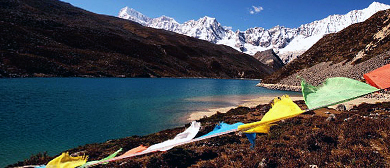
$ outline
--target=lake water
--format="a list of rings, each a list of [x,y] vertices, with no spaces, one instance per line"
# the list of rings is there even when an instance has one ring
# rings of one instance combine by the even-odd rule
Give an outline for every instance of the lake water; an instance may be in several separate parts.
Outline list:
[[[181,126],[189,122],[184,119],[192,112],[203,109],[231,106],[240,104],[244,99],[266,95],[280,95],[285,94],[296,95],[301,93],[270,90],[254,86],[260,81],[252,80],[195,79],[150,78],[152,79],[132,78],[28,78],[24,79],[0,79],[0,167],[25,159],[39,152],[47,151],[49,155],[55,155],[67,149],[90,143],[106,142],[106,140],[137,135],[145,135],[169,128]]]

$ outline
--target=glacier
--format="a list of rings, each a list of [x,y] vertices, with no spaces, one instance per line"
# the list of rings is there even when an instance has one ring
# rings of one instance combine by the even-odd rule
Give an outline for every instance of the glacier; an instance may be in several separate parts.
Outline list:
[[[284,63],[288,63],[306,51],[326,34],[335,33],[355,23],[363,22],[377,12],[383,10],[389,9],[390,5],[374,2],[366,8],[361,10],[353,10],[344,15],[334,14],[323,19],[304,24],[297,28],[289,28],[278,25],[270,29],[266,29],[259,27],[249,28],[244,31],[237,30],[233,31],[231,27],[223,26],[214,18],[206,16],[196,20],[190,20],[183,23],[179,23],[172,18],[167,16],[163,16],[156,18],[150,18],[132,8],[126,7],[122,8],[119,12],[118,17],[136,22],[142,25],[158,29],[162,29],[189,36],[208,41],[217,44],[227,45],[237,50],[253,56],[257,52],[272,49],[277,53]]]

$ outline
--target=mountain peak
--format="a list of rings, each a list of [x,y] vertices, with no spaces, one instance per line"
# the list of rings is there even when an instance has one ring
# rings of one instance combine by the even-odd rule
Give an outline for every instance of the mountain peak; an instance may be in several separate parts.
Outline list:
[[[132,8],[130,8],[127,6],[123,8],[122,8],[119,13],[118,16],[122,16],[126,14],[141,14],[141,13]]]
[[[378,11],[385,10],[390,8],[390,5],[385,4],[378,2],[373,1],[375,2],[372,3],[366,8],[360,11],[362,11],[366,13],[371,16],[373,14],[377,12]]]
[[[205,16],[199,19],[198,20],[199,23],[208,24],[218,24],[218,20],[217,22],[216,18],[211,17],[207,16]]]
[[[131,20],[135,22],[137,22],[143,25],[144,25],[152,19],[148,17],[139,12],[132,8],[130,8],[127,6],[123,8],[122,8],[119,13],[118,16],[120,18]]]
[[[178,24],[178,22],[173,18],[163,15],[157,18],[154,18],[159,20],[162,21],[168,21],[169,22],[170,21]]]
[[[264,64],[268,66],[274,70],[275,71],[276,71],[284,66],[284,64],[282,60],[279,57],[273,50],[274,49],[270,49],[265,51],[257,52],[254,56],[254,57]]]
[[[217,19],[212,17],[206,16],[203,17],[198,20],[215,20]]]
[[[374,2],[369,5],[368,8],[380,9],[384,8],[388,8],[390,6],[379,2],[374,1]]]

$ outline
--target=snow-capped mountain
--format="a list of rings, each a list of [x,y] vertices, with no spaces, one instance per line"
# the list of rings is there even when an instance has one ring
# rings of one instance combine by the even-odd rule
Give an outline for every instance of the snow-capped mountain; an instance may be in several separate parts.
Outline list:
[[[135,22],[139,23],[145,26],[148,26],[148,22],[152,19],[135,10],[131,8],[125,7],[119,12],[118,17],[121,18],[134,21]]]
[[[118,17],[134,21],[146,26],[170,31],[209,41],[214,43],[227,45],[245,53],[252,55],[259,51],[263,51],[269,49],[273,49],[280,57],[286,63],[294,59],[308,49],[326,34],[337,32],[352,24],[365,21],[367,19],[377,12],[382,10],[389,9],[389,5],[383,4],[378,2],[374,2],[366,8],[361,10],[353,10],[344,15],[331,15],[326,18],[303,25],[297,28],[288,28],[281,26],[276,26],[270,29],[265,29],[260,27],[250,28],[244,31],[234,31],[227,27],[223,26],[214,18],[206,16],[197,20],[191,20],[181,24],[176,21],[172,18],[166,16],[162,16],[157,18],[150,18],[131,8],[126,7],[120,10]]]

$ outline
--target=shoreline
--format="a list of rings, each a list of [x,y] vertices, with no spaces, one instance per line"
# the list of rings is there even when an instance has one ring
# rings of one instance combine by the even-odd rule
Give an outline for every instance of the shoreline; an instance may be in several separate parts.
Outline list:
[[[246,107],[253,108],[259,105],[269,104],[277,95],[276,96],[272,96],[268,95],[266,96],[259,96],[255,98],[246,99],[242,101],[243,102],[236,106],[231,106],[216,108],[210,108],[208,109],[191,112],[189,116],[187,117],[187,121],[193,121],[201,119],[205,117],[209,117],[215,114],[220,113],[225,113],[232,109],[239,107]],[[292,95],[290,97],[293,101],[302,100],[303,100],[303,97],[302,96]]]
[[[272,100],[278,96],[272,96],[266,95],[268,96],[260,96],[256,98],[252,98],[243,100],[239,105],[235,106],[231,106],[216,108],[210,108],[208,109],[191,112],[187,117],[187,121],[193,121],[212,116],[213,115],[219,113],[225,113],[232,109],[239,107],[245,107],[254,108],[259,105],[263,105],[271,103]],[[390,95],[388,94],[378,93],[374,93],[369,96],[366,96],[362,97],[342,103],[346,108],[346,110],[350,110],[351,109],[355,106],[357,106],[363,103],[373,104],[377,103],[386,102],[390,102]],[[290,97],[293,101],[304,100],[303,97],[304,96],[292,95]],[[337,105],[328,106],[328,108],[335,109],[336,109],[339,104],[335,104]]]
[[[301,86],[288,85],[284,84],[271,84],[259,83],[255,86],[260,87],[261,87],[273,90],[291,91],[301,92],[302,89]]]

